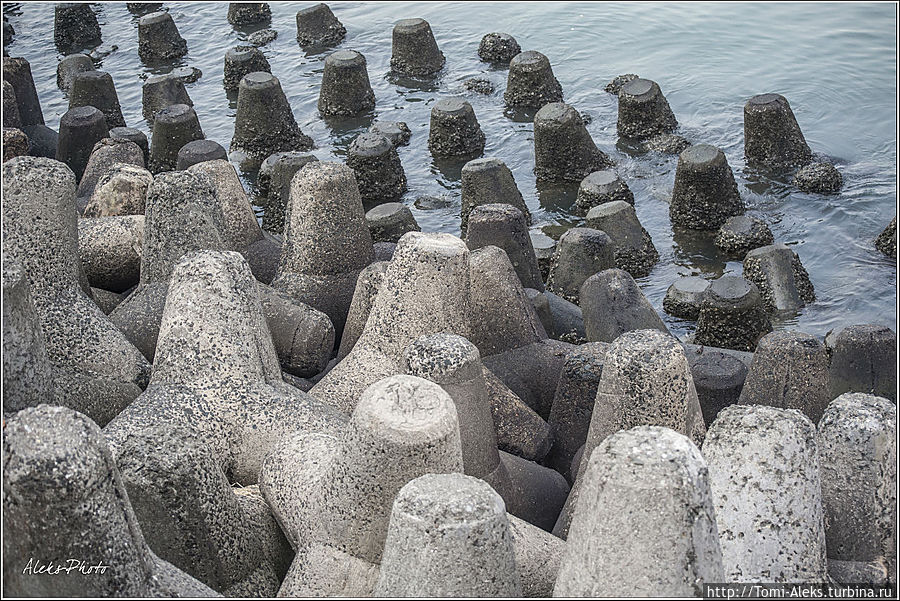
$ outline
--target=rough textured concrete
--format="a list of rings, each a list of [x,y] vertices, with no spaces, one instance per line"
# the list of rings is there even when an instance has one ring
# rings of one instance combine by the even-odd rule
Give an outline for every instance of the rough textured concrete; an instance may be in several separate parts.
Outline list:
[[[699,316],[703,297],[710,285],[709,280],[699,276],[681,277],[669,286],[663,301],[663,308],[668,314],[685,319],[696,320]]]
[[[79,200],[91,197],[100,179],[114,172],[114,164],[126,164],[141,168],[145,167],[143,153],[139,146],[133,142],[121,139],[107,137],[102,139],[95,144],[86,165],[76,193]]]
[[[2,286],[2,317],[3,410],[4,414],[11,414],[27,407],[33,407],[43,403],[55,404],[55,397],[52,367],[48,359],[44,336],[33,301],[27,276],[21,264],[13,258],[9,257],[3,261]]]
[[[230,24],[239,26],[263,23],[271,19],[271,10],[268,3],[259,3],[237,2],[235,3],[229,3],[227,17],[227,19]]]
[[[412,231],[422,231],[408,207],[400,203],[383,203],[366,212],[365,217],[373,242],[387,242],[396,243],[406,233]]]
[[[110,319],[149,360],[153,360],[170,277],[178,260],[191,251],[204,249],[225,251],[226,247],[222,234],[224,227],[222,210],[216,199],[214,190],[209,180],[184,171],[176,171],[158,174],[147,191],[143,243],[141,253],[140,279],[138,288],[110,314]]]
[[[807,303],[815,302],[815,292],[808,275],[800,260],[798,254],[785,245],[779,243],[758,248],[748,252],[744,259],[743,274],[746,279],[755,283],[766,306],[769,311],[796,311]]]
[[[396,149],[387,137],[376,133],[363,133],[356,137],[350,146],[346,161],[347,166],[354,170],[363,202],[368,204],[389,202],[398,200],[407,189],[407,182],[405,173]]]
[[[702,230],[717,230],[730,217],[742,214],[745,210],[745,204],[741,198],[731,169],[723,152],[714,146],[703,144],[696,144],[683,151],[679,156],[669,213],[672,224],[688,228]]]
[[[54,41],[57,48],[61,52],[77,48],[88,48],[101,44],[101,30],[96,16],[91,5],[78,3],[57,3],[54,8]]]
[[[224,70],[223,87],[230,92],[238,92],[241,79],[247,74],[255,72],[266,72],[271,73],[271,67],[263,52],[254,46],[246,45],[239,45],[227,51],[224,58]]]
[[[257,181],[259,195],[254,203],[265,207],[262,226],[267,231],[278,233],[283,232],[287,207],[289,203],[291,183],[294,175],[308,163],[318,161],[318,158],[311,154],[297,151],[285,151],[271,154],[261,164]]]
[[[709,347],[698,347],[699,352],[686,351],[691,367],[691,372],[707,428],[711,425],[720,411],[726,407],[737,403],[749,370],[748,364],[733,354]]]
[[[3,79],[2,84],[2,124],[4,128],[15,128],[20,129],[23,127],[20,112],[16,101],[15,90],[8,80]],[[91,59],[87,59],[89,63]]]
[[[723,276],[712,281],[702,299],[694,340],[696,344],[746,351],[753,351],[761,337],[773,330],[756,284],[736,276]]]
[[[329,46],[338,44],[346,34],[346,29],[334,15],[330,8],[325,3],[321,3],[298,11],[296,15],[297,41],[302,47],[315,46]]]
[[[343,429],[344,418],[331,408],[284,382],[276,353],[259,299],[259,287],[243,258],[236,252],[197,251],[183,257],[172,272],[159,331],[153,374],[146,391],[105,428],[115,455],[130,435],[158,423],[188,427],[198,440],[204,441],[231,481],[247,485],[256,483],[263,459],[281,439],[290,434],[317,432],[335,433]],[[201,413],[205,419],[195,419]]]
[[[835,398],[845,392],[860,392],[872,394],[896,401],[897,395],[897,342],[896,333],[888,327],[874,324],[858,324],[846,327],[836,332],[829,332],[825,340],[830,355],[829,378],[830,398]]]
[[[368,131],[371,133],[377,133],[386,136],[395,147],[408,145],[411,137],[411,131],[408,125],[404,122],[379,121],[375,121],[370,127]]]
[[[649,234],[638,219],[633,206],[623,201],[612,201],[590,209],[586,217],[587,227],[603,231],[609,236],[614,246],[615,266],[626,271],[636,278],[648,276],[660,257]]]
[[[816,162],[805,166],[798,170],[793,177],[792,184],[802,191],[823,194],[835,194],[839,192],[843,184],[843,179],[841,173],[837,170],[833,164],[825,162]]]
[[[744,152],[749,166],[779,171],[807,164],[812,161],[812,152],[808,146],[786,98],[779,94],[762,94],[750,98],[744,106]]]
[[[140,215],[128,215],[124,216],[78,219],[78,245],[84,271],[90,285],[104,290],[121,293],[137,285],[140,276],[141,254],[144,231],[144,217]]]
[[[742,260],[749,251],[774,243],[774,237],[768,226],[761,220],[744,215],[729,217],[719,229],[715,238],[715,244],[717,248],[731,258]]]
[[[633,194],[626,184],[612,168],[600,171],[596,171],[590,174],[582,180],[579,186],[573,211],[577,214],[584,216],[594,207],[606,203],[617,201],[623,201],[633,206],[634,202]]]
[[[173,73],[149,76],[142,86],[142,96],[143,116],[151,128],[158,112],[172,105],[181,104],[193,107],[193,103],[186,89],[184,81]]]
[[[83,106],[68,110],[60,119],[59,134],[56,156],[56,160],[64,163],[73,171],[77,182],[82,177],[95,144],[109,135],[108,127],[102,112],[92,106]]]
[[[366,58],[361,54],[353,50],[340,50],[331,54],[325,59],[318,103],[318,110],[323,117],[340,116],[352,116],[375,109],[375,97],[368,77]]]
[[[400,20],[395,24],[392,33],[392,53],[390,63],[392,71],[399,75],[417,77],[429,77],[440,71],[445,63],[445,59],[436,42],[428,21],[418,18]]]
[[[446,98],[434,104],[431,111],[428,146],[432,155],[437,158],[461,157],[478,157],[483,153],[485,145],[485,136],[480,127],[474,111],[468,102],[459,98]]]
[[[384,275],[384,284],[378,292],[362,333],[351,352],[311,389],[310,393],[324,402],[333,404],[347,414],[351,413],[364,389],[383,377],[400,372],[402,354],[410,343],[420,336],[445,331],[465,336],[469,334],[468,322],[469,272],[468,251],[461,240],[448,234],[410,232],[402,237]],[[455,290],[455,295],[447,296],[446,290]],[[352,293],[346,292],[348,301]]]
[[[149,378],[150,366],[140,353],[108,319],[91,299],[79,252],[74,202],[75,180],[71,171],[62,163],[47,158],[18,157],[3,164],[3,247],[5,259],[17,259],[27,275],[37,316],[40,322],[48,354],[58,386],[57,402],[87,414],[98,423],[104,424],[137,396]]]
[[[539,109],[549,103],[560,103],[564,100],[561,86],[554,75],[548,57],[536,51],[525,51],[517,54],[510,59],[506,90],[504,94],[504,100],[507,106],[528,109]]]
[[[234,134],[231,143],[231,149],[242,152],[252,159],[261,161],[275,152],[295,150],[308,150],[314,146],[312,139],[303,133],[297,123],[279,80],[270,73],[256,72],[245,76],[240,80]]]
[[[677,127],[677,121],[667,101],[656,82],[646,79],[634,78],[621,86],[618,92],[618,107],[617,132],[620,137],[641,140],[645,140],[659,134],[672,133]]]
[[[176,170],[184,170],[194,165],[205,162],[217,160],[227,160],[227,152],[221,145],[214,141],[203,139],[189,142],[183,146],[178,152],[176,160]]]
[[[140,597],[215,596],[215,592],[154,555],[145,541],[114,460],[97,425],[83,415],[71,409],[43,405],[20,412],[5,424],[3,440],[3,548],[5,557],[3,576],[5,592],[15,596],[44,597],[104,597],[119,595]],[[39,573],[39,568],[62,569],[59,573]],[[34,562],[28,571],[28,563],[10,558],[32,558]],[[84,562],[80,567],[70,561]]]
[[[377,294],[383,284],[388,261],[376,261],[361,270],[357,279],[346,322],[340,342],[337,358],[339,361],[349,354],[363,332]]]
[[[656,311],[645,297],[630,274],[620,269],[608,269],[593,275],[583,283],[580,293],[580,305],[582,309],[587,339],[593,342],[611,342],[627,331],[653,329],[668,333],[667,329]]]
[[[506,253],[524,287],[542,291],[544,286],[535,254],[528,231],[528,224],[526,218],[518,208],[507,204],[494,203],[476,206],[472,209],[466,230],[466,244],[471,251],[487,246],[496,246]]]
[[[515,39],[510,34],[493,32],[485,35],[479,43],[478,55],[481,61],[500,64],[508,64],[517,55],[521,52],[521,48]]]
[[[149,145],[146,134],[138,129],[126,127],[111,128],[109,132],[109,137],[117,139],[124,139],[135,143],[141,148],[144,158],[144,162],[145,166],[149,164]]]
[[[281,259],[272,287],[327,314],[334,325],[336,334],[340,338],[347,315],[359,272],[374,260],[371,235],[368,229],[354,174],[350,168],[338,163],[312,162],[302,169],[292,180]]]
[[[897,254],[897,220],[895,216],[892,220],[877,237],[874,243],[876,248],[882,253],[889,257],[896,258]]]
[[[427,473],[462,472],[462,459],[456,410],[452,399],[436,384],[409,375],[398,375],[382,379],[365,390],[343,435],[338,439],[320,435],[291,437],[267,457],[260,479],[260,488],[292,545],[298,548],[316,543],[327,544],[370,563],[380,563],[394,496],[407,482]]]
[[[83,106],[93,106],[103,112],[108,128],[121,127],[126,126],[111,74],[100,71],[92,70],[79,73],[73,77],[68,93],[70,109]]]
[[[726,581],[740,583],[774,582],[778,583],[805,582],[822,583],[826,578],[825,533],[818,457],[814,425],[800,411],[760,406],[734,405],[721,411],[707,434],[702,450],[709,467],[710,483],[718,526]]]
[[[99,177],[84,211],[84,217],[105,217],[129,215],[143,215],[147,191],[153,180],[152,174],[144,168],[126,163],[112,163],[106,172]]]
[[[701,409],[684,349],[673,337],[655,330],[639,330],[622,334],[608,347],[583,454],[587,458],[609,436],[615,432],[643,425],[660,426],[670,428],[688,437],[699,446],[706,432]],[[588,462],[582,461],[571,493],[553,531],[557,536],[566,537],[583,482],[581,478]]]
[[[484,481],[460,474],[426,474],[410,482],[400,489],[394,501],[375,595],[391,597],[456,597],[515,597],[523,595],[516,565],[512,539],[503,501]]]
[[[461,232],[466,237],[469,217],[474,208],[487,204],[501,203],[510,205],[520,210],[526,218],[527,224],[531,224],[531,215],[519,190],[511,171],[501,159],[492,157],[472,160],[464,165],[461,172]]]
[[[183,57],[188,51],[186,41],[181,36],[171,15],[166,12],[155,12],[141,17],[138,23],[138,53],[142,61],[149,63],[169,60]]]
[[[57,84],[58,88],[67,93],[75,75],[82,72],[95,70],[93,63],[90,57],[84,54],[71,54],[61,59],[57,66]]]
[[[556,246],[551,262],[550,272],[547,281],[547,289],[574,303],[579,303],[580,290],[587,279],[599,272],[615,267],[614,255],[612,241],[606,233],[592,228],[576,227],[568,230],[562,235]]]
[[[2,74],[3,80],[12,85],[21,122],[22,127],[44,123],[41,107],[34,83],[29,62],[24,58],[3,56]]]
[[[3,130],[3,138],[2,142],[3,148],[3,163],[18,156],[27,156],[29,153],[29,141],[27,136],[21,129],[4,127]]]
[[[569,181],[580,182],[591,173],[611,166],[612,162],[606,154],[597,148],[586,128],[580,114],[571,106],[558,101],[543,106],[536,114],[534,120],[534,130],[535,176],[539,182]]]
[[[896,405],[882,398],[862,393],[845,393],[830,403],[818,425],[818,444],[825,518],[826,549],[830,560],[865,562],[882,561],[889,576],[896,571],[896,491],[897,483],[896,464]]]
[[[186,429],[157,423],[146,431],[133,433],[124,443],[117,458],[117,464],[134,511],[149,544],[155,553],[216,591],[229,595],[274,596],[283,573],[267,558],[265,529],[256,524],[244,498],[237,495],[206,445]],[[270,551],[282,555],[290,555],[287,540]],[[280,562],[286,571],[289,560]]]
[[[653,426],[640,426],[611,435],[591,455],[583,477],[584,481],[573,518],[554,592],[556,597],[639,596],[703,596],[704,584],[724,582],[723,565],[706,463],[695,445],[687,438],[669,429]]]
[[[157,112],[153,124],[153,131],[151,139],[150,156],[148,167],[151,172],[155,174],[176,169],[179,150],[186,144],[192,141],[205,138],[195,110],[186,104],[173,104]]]
[[[589,428],[598,386],[602,372],[604,359],[608,345],[604,343],[587,343],[574,348],[567,354],[554,397],[553,403],[548,421],[553,439],[553,445],[546,459],[547,464],[566,477],[570,484],[576,475],[569,473],[574,455],[585,443]]]
[[[758,344],[738,402],[744,405],[758,405],[800,410],[814,423],[818,422],[830,399],[828,383],[828,356],[825,346],[813,336],[802,332],[779,330],[765,335]]]

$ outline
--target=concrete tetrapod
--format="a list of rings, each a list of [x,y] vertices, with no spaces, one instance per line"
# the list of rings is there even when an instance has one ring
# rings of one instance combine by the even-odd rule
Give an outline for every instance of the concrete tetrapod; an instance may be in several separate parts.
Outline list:
[[[701,450],[709,468],[710,483],[719,531],[726,582],[747,583],[824,583],[826,579],[825,533],[821,487],[814,425],[800,411],[762,406],[733,405],[722,410],[710,428]]]
[[[71,409],[43,405],[22,411],[6,423],[3,439],[3,549],[5,557],[3,575],[5,591],[14,596],[49,597],[105,597],[117,595],[141,597],[216,596],[214,591],[155,555],[145,542],[115,462],[99,428],[87,417]],[[49,567],[61,571],[50,575],[39,570]],[[32,558],[27,564],[22,558]]]
[[[115,455],[130,435],[160,422],[186,426],[207,445],[231,481],[248,485],[256,482],[262,460],[282,437],[298,431],[335,433],[343,428],[344,418],[331,408],[284,382],[275,349],[260,302],[259,287],[243,258],[236,252],[195,251],[181,258],[173,268],[159,331],[153,375],[145,392],[105,428]],[[203,420],[195,419],[198,414],[205,415]]]
[[[845,393],[830,403],[819,423],[817,436],[825,517],[825,533],[830,575],[842,582],[849,582],[837,576],[836,564],[844,571],[859,564],[877,564],[884,580],[890,580],[896,569],[896,551],[897,529],[896,518],[896,405],[882,398],[862,393]]]
[[[617,431],[645,425],[666,427],[685,435],[698,445],[703,441],[706,431],[701,409],[684,349],[674,337],[655,330],[638,330],[623,334],[608,346],[583,454],[588,458],[602,442]],[[572,514],[577,504],[585,468],[588,462],[582,461],[570,495],[554,529],[556,535],[565,538],[569,530]]]
[[[30,284],[32,297],[58,388],[57,402],[85,413],[100,424],[105,424],[138,395],[149,379],[151,365],[102,312],[92,300],[78,249],[75,203],[75,179],[70,169],[60,162],[48,158],[18,157],[3,164],[3,248],[5,256],[19,261]]]
[[[584,597],[640,595],[683,597],[704,595],[704,584],[724,582],[723,565],[706,463],[695,445],[687,438],[669,429],[656,426],[639,426],[612,435],[592,452],[583,475],[584,481],[572,521],[554,595],[560,597]]]

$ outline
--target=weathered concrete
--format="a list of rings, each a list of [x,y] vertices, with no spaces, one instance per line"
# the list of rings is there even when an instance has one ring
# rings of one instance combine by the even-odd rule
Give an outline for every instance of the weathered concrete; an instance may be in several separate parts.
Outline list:
[[[815,302],[815,292],[808,275],[800,260],[798,254],[785,245],[779,243],[758,248],[747,253],[744,259],[743,274],[746,279],[755,283],[766,306],[769,311],[796,311],[807,303]]]
[[[426,474],[411,481],[399,490],[393,505],[378,582],[374,592],[376,596],[399,597],[456,597],[518,597],[523,593],[516,565],[512,538],[503,501],[483,480],[460,474]]]
[[[149,377],[150,366],[140,353],[108,319],[91,299],[79,252],[74,201],[75,181],[72,172],[62,163],[46,158],[18,157],[3,164],[3,247],[5,258],[18,260],[27,276],[36,313],[39,320],[57,385],[57,402],[87,414],[98,423],[105,424],[139,394]]]
[[[594,207],[606,203],[617,201],[623,201],[633,206],[635,201],[633,194],[626,184],[612,168],[600,171],[596,171],[590,174],[582,180],[579,186],[573,211],[579,215],[584,216]]]
[[[612,201],[590,209],[585,220],[587,227],[602,231],[609,236],[613,244],[615,266],[626,271],[636,278],[648,276],[660,257],[649,234],[639,221],[633,206],[623,201]]]
[[[655,426],[639,426],[610,436],[592,453],[583,477],[584,481],[573,518],[553,596],[563,597],[644,595],[649,596],[704,596],[704,584],[724,582],[723,564],[706,463],[695,445],[687,438],[669,429]]]
[[[813,336],[802,332],[780,330],[768,334],[760,339],[738,402],[743,405],[764,405],[781,408],[801,410],[813,423],[818,422],[830,399],[828,380],[828,356],[825,346]]]
[[[539,109],[548,103],[560,103],[564,100],[561,86],[554,75],[548,57],[536,51],[526,51],[514,55],[509,61],[509,71],[504,99],[506,106],[529,109]]]
[[[34,597],[105,597],[117,595],[141,597],[216,596],[214,591],[153,554],[143,537],[115,462],[97,425],[85,416],[71,409],[43,405],[22,411],[6,423],[3,438],[3,510],[4,589],[10,595]],[[41,567],[52,570],[63,568],[57,573],[41,573]]]
[[[580,182],[591,173],[611,166],[612,162],[606,154],[597,148],[586,128],[580,114],[571,106],[558,101],[543,106],[536,114],[534,120],[534,130],[535,176],[539,182],[569,181]]]
[[[714,146],[703,144],[696,144],[683,151],[679,156],[669,213],[672,224],[688,228],[702,230],[715,230],[722,226],[728,218],[744,213],[745,205],[741,198],[731,169],[723,152]]]
[[[416,77],[429,77],[440,71],[445,63],[445,59],[436,42],[428,21],[418,18],[400,20],[395,24],[392,33],[392,52],[390,64],[393,72],[400,75]]]
[[[146,63],[169,60],[181,57],[188,53],[187,43],[181,36],[171,15],[166,12],[155,12],[141,17],[138,24],[138,53],[142,61]]]
[[[613,433],[641,425],[664,426],[687,436],[696,444],[702,443],[706,430],[699,402],[684,349],[673,337],[655,330],[640,330],[622,334],[607,349],[603,368],[583,454],[589,458],[599,444]],[[556,536],[566,537],[581,488],[583,475],[587,462],[582,461],[571,493],[553,531]]]
[[[329,46],[338,44],[346,34],[346,29],[334,15],[329,7],[325,3],[321,3],[298,11],[296,15],[297,40],[301,47],[318,46]]]
[[[599,272],[615,267],[612,241],[606,233],[592,228],[576,227],[566,231],[559,240],[553,255],[546,288],[573,303],[579,303],[580,290],[587,279]]]
[[[826,548],[829,559],[857,562],[883,562],[889,576],[895,573],[897,529],[896,518],[896,405],[882,398],[862,393],[845,393],[830,403],[818,425],[817,441],[819,453],[825,521]]]
[[[297,123],[279,80],[270,73],[256,72],[245,76],[240,80],[234,134],[231,143],[231,150],[236,150],[244,153],[254,160],[262,160],[275,152],[295,150],[308,150],[314,146],[312,139],[303,133]]]
[[[341,336],[359,271],[374,260],[371,235],[368,229],[354,174],[349,167],[336,163],[312,162],[302,169],[292,180],[281,259],[272,287],[327,314],[334,325],[337,337]]]
[[[750,98],[744,106],[744,151],[748,164],[754,167],[776,170],[783,170],[807,164],[812,161],[812,152],[808,146],[786,98],[779,94],[762,94]]]
[[[611,342],[624,333],[630,331],[655,329],[668,334],[668,330],[655,310],[643,294],[629,273],[620,269],[608,269],[595,274],[586,280],[582,286],[579,297],[583,315],[587,340],[594,342]]]
[[[640,140],[644,140],[660,134],[671,133],[677,128],[677,121],[667,101],[656,82],[647,79],[635,78],[622,85],[618,92],[618,108],[617,131],[620,137]]]
[[[366,58],[361,54],[353,50],[339,50],[326,57],[318,102],[318,110],[323,117],[340,116],[354,116],[364,112],[373,110],[375,106],[375,97],[368,77]]]
[[[428,145],[430,151],[433,156],[439,158],[458,157],[462,158],[479,156],[483,153],[485,145],[485,136],[480,127],[474,111],[468,102],[459,98],[446,98],[434,104],[431,111]]]
[[[479,43],[478,55],[481,61],[500,64],[508,64],[517,55],[522,51],[515,38],[508,34],[495,32],[486,34]]]
[[[471,213],[474,208],[482,205],[500,203],[511,205],[519,210],[525,216],[527,224],[531,225],[531,214],[516,183],[511,171],[502,160],[493,157],[471,160],[464,165],[461,172],[461,231],[463,236],[467,235],[468,220]]]
[[[755,284],[737,276],[723,276],[711,282],[702,299],[694,340],[696,344],[753,352],[760,338],[772,330],[759,290]]]
[[[818,457],[814,425],[800,411],[760,406],[734,405],[721,411],[707,434],[702,450],[709,467],[710,483],[721,545],[726,582],[747,583],[771,582],[780,583],[802,582],[823,583],[826,578],[825,533]]]
[[[749,251],[774,243],[774,237],[768,226],[761,220],[744,215],[739,215],[727,219],[717,232],[715,239],[716,247],[731,258],[742,260]]]
[[[897,342],[896,333],[888,327],[874,324],[859,324],[849,326],[837,332],[829,332],[825,340],[830,355],[829,378],[830,398],[835,398],[845,392],[859,392],[871,394],[896,401],[897,397]]]

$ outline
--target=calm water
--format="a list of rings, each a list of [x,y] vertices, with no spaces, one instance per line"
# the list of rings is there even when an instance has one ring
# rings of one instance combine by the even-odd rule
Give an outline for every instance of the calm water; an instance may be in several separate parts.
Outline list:
[[[677,157],[652,154],[632,157],[616,148],[616,99],[602,89],[618,73],[636,73],[659,83],[680,123],[678,134],[723,148],[751,214],[768,222],[777,240],[793,246],[809,272],[819,300],[798,314],[781,319],[778,326],[796,328],[821,336],[834,327],[867,321],[896,326],[896,262],[877,253],[871,242],[896,213],[896,12],[892,4],[764,4],[390,3],[332,2],[330,6],[349,31],[341,47],[358,50],[366,56],[379,119],[406,121],[413,131],[412,144],[399,150],[411,188],[404,198],[424,230],[459,234],[459,165],[435,165],[427,149],[428,118],[432,104],[446,95],[463,95],[473,106],[487,138],[486,156],[498,156],[510,166],[534,218],[534,229],[556,237],[579,220],[570,214],[575,189],[537,189],[533,175],[532,122],[505,116],[502,98],[507,72],[479,62],[476,51],[481,37],[490,30],[511,33],[525,50],[538,50],[548,56],[568,102],[594,119],[587,127],[599,147],[611,156],[635,195],[637,212],[661,254],[661,261],[649,276],[638,280],[645,294],[678,336],[690,335],[694,324],[666,316],[661,310],[665,289],[680,275],[698,274],[711,278],[727,273],[741,274],[741,263],[723,261],[710,242],[672,236],[667,203],[673,186]],[[228,25],[226,3],[165,3],[189,47],[189,55],[163,68],[144,67],[137,54],[137,20],[122,3],[95,4],[103,32],[102,52],[118,47],[96,65],[113,75],[126,122],[150,134],[141,114],[141,86],[146,76],[183,65],[201,68],[204,77],[188,87],[205,134],[227,148],[233,132],[236,98],[227,96],[222,86],[224,53],[261,26],[237,30]],[[788,98],[811,148],[835,161],[844,176],[844,190],[834,197],[806,194],[744,172],[741,108],[748,97],[763,92],[780,92]],[[296,44],[295,12],[309,4],[273,3],[271,25],[280,36],[263,49],[290,101],[301,129],[315,140],[320,160],[342,160],[350,141],[370,122],[326,123],[317,115],[316,104],[325,53],[307,54]],[[53,4],[4,4],[3,10],[17,32],[8,54],[29,59],[47,124],[55,130],[68,102],[54,82],[58,54],[52,42]],[[408,16],[428,19],[448,63],[434,83],[410,88],[388,79],[392,24]],[[462,81],[476,75],[494,81],[498,90],[489,97],[464,91]],[[423,211],[412,206],[416,196],[447,194],[453,202],[449,208]],[[242,175],[251,192],[254,174]]]

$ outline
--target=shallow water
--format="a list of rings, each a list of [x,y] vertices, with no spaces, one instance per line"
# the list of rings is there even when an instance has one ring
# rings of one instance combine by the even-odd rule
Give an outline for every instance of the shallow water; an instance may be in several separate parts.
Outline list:
[[[896,12],[892,4],[815,4],[465,3],[329,3],[348,31],[342,46],[364,53],[376,99],[377,119],[405,121],[413,130],[411,145],[398,149],[410,184],[404,199],[424,230],[459,234],[460,165],[436,165],[426,148],[431,105],[446,95],[462,95],[472,104],[487,138],[485,156],[498,156],[511,168],[534,218],[533,229],[556,237],[580,220],[569,212],[576,189],[537,189],[533,175],[532,122],[509,119],[501,100],[507,72],[479,62],[476,49],[483,34],[497,30],[512,34],[524,50],[538,50],[548,56],[568,102],[593,119],[587,127],[599,147],[612,157],[635,196],[638,215],[660,253],[660,263],[638,283],[675,335],[690,336],[695,324],[665,315],[661,305],[667,287],[680,275],[741,274],[741,263],[723,261],[710,242],[673,235],[667,204],[673,186],[677,157],[655,154],[631,156],[616,148],[616,99],[602,89],[616,74],[635,73],[659,83],[680,123],[678,133],[693,141],[718,145],[726,154],[750,213],[768,223],[778,241],[791,245],[800,256],[816,289],[817,300],[797,314],[780,317],[776,326],[800,329],[822,337],[830,329],[854,323],[881,323],[896,328],[896,262],[875,251],[872,241],[896,213]],[[95,4],[103,32],[102,52],[118,47],[96,65],[113,76],[127,124],[150,133],[141,115],[141,86],[148,75],[190,65],[203,70],[202,79],[187,86],[206,136],[228,148],[233,131],[236,98],[222,88],[224,53],[259,28],[274,27],[280,37],[262,48],[287,95],[301,129],[318,144],[314,153],[322,160],[341,160],[354,136],[368,128],[371,119],[328,124],[318,116],[316,105],[325,52],[307,54],[296,44],[295,12],[310,4],[272,3],[272,24],[235,29],[226,22],[227,3],[165,3],[188,45],[189,55],[165,66],[146,67],[137,56],[137,20],[122,3]],[[832,196],[806,194],[744,172],[742,106],[750,96],[766,92],[785,94],[812,150],[833,159],[845,178],[842,193]],[[8,54],[29,59],[47,125],[55,129],[69,102],[56,86],[56,63],[61,56],[52,43],[53,3],[5,3],[2,9],[17,32]],[[448,64],[431,84],[412,87],[388,79],[392,26],[398,19],[419,16],[429,21]],[[463,80],[475,75],[495,82],[496,92],[488,97],[464,91]],[[419,195],[443,195],[452,198],[450,207],[421,211],[412,204]],[[245,184],[252,192],[254,173],[245,173]]]

